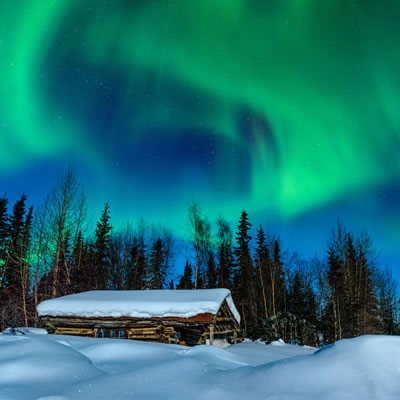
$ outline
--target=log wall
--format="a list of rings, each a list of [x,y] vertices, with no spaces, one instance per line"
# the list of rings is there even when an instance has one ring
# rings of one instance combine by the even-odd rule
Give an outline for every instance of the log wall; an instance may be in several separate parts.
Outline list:
[[[240,332],[239,326],[225,300],[216,315],[204,313],[190,318],[171,317],[144,319],[123,317],[119,318],[106,317],[102,318],[94,318],[57,316],[59,317],[47,316],[41,317],[40,322],[41,327],[47,329],[49,333],[84,336],[91,337],[113,337],[166,343],[197,344],[205,343],[207,338],[212,342],[215,336],[222,335],[226,335],[231,336],[235,342],[237,337]]]

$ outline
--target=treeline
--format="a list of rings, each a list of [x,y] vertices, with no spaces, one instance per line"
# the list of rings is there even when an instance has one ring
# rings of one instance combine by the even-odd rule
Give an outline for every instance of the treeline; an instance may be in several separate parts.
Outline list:
[[[142,221],[134,228],[128,225],[123,229],[113,232],[110,217],[109,205],[106,203],[97,223],[93,234],[88,233],[87,221],[88,215],[86,200],[73,171],[67,171],[53,188],[42,205],[34,211],[32,207],[27,209],[27,198],[25,194],[14,204],[12,210],[8,211],[8,198],[4,195],[0,201],[0,329],[10,326],[37,325],[38,321],[36,310],[39,303],[47,299],[88,290],[123,289],[127,290],[144,289],[164,289],[172,278],[173,235],[165,229],[147,227]]]
[[[40,301],[47,299],[88,290],[116,289],[123,290],[229,288],[242,318],[242,330],[247,337],[269,341],[280,339],[302,344],[321,345],[345,338],[366,334],[397,334],[399,328],[397,286],[389,271],[378,267],[379,260],[367,233],[356,234],[349,232],[340,224],[333,229],[326,246],[324,258],[303,259],[296,254],[281,250],[280,240],[273,235],[265,233],[261,225],[254,231],[245,210],[241,214],[235,235],[226,219],[220,217],[213,225],[196,202],[191,204],[188,210],[186,242],[180,242],[166,229],[147,226],[142,220],[134,226],[127,224],[125,228],[116,230],[112,227],[109,206],[106,202],[93,233],[88,232],[88,211],[85,197],[74,172],[69,170],[57,182],[42,205],[35,209],[27,207],[27,197],[23,194],[10,210],[6,194],[0,200],[0,329],[10,326],[34,325],[38,323],[36,308]],[[187,259],[182,274],[177,276],[174,268],[177,260]]]
[[[197,205],[193,205],[189,211],[192,230],[192,242],[195,255],[195,276],[192,281],[192,270],[188,261],[177,288],[202,288],[225,287],[230,289],[242,317],[242,327],[248,337],[269,341],[280,339],[286,341],[317,346],[333,342],[337,340],[367,334],[399,334],[399,306],[397,286],[389,270],[379,268],[379,260],[371,238],[365,231],[357,235],[348,231],[340,223],[332,230],[325,249],[326,257],[321,260],[316,257],[309,260],[301,259],[296,253],[282,252],[279,240],[272,235],[266,235],[262,226],[255,230],[254,239],[250,235],[252,226],[245,210],[241,214],[234,240],[228,224],[221,217],[217,222],[217,232],[213,242],[209,223]]]

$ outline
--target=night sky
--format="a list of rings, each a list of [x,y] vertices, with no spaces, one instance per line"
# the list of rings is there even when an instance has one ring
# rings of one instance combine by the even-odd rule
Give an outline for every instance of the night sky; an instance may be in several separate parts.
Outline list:
[[[105,201],[110,200],[113,224],[142,217],[147,220],[175,226],[178,234],[183,234],[188,203],[195,199],[213,219],[221,213],[235,224],[242,208],[248,210],[252,223],[261,223],[281,236],[284,245],[309,256],[322,249],[332,226],[339,219],[350,229],[367,228],[382,251],[383,260],[399,271],[400,207],[400,2],[396,0],[200,0],[196,1],[178,0],[67,0],[0,0],[0,193],[6,192],[13,202],[24,190],[35,205],[42,200],[65,166],[75,166],[96,218]]]

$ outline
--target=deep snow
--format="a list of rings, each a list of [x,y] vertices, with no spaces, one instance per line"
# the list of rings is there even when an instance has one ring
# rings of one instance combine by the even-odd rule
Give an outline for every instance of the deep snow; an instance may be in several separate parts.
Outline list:
[[[121,290],[89,291],[65,296],[45,301],[38,305],[38,315],[61,316],[100,317],[128,317],[139,318],[168,317],[172,316],[176,317],[187,318],[203,313],[216,314],[225,299],[236,320],[240,323],[240,316],[234,304],[229,289],[221,289],[191,290]]]
[[[0,335],[0,400],[54,400],[105,399],[110,400],[145,399],[233,400],[237,399],[302,400],[306,399],[321,400],[370,400],[374,399],[391,400],[400,399],[400,337],[368,336],[342,341],[318,351],[312,348],[289,345],[278,342],[268,345],[261,343],[246,342],[223,349],[212,346],[198,346],[191,348],[181,346],[112,339],[81,338],[57,335],[28,335],[18,336]]]

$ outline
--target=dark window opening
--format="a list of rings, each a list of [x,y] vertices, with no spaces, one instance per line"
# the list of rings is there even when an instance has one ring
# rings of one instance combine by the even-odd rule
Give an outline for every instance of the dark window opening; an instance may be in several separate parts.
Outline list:
[[[96,330],[95,328],[95,337],[98,338],[108,338],[125,339],[127,338],[126,331],[124,330],[109,330],[101,328],[97,328]]]
[[[103,337],[106,338],[111,338],[111,332],[108,330],[104,330],[103,333]]]

